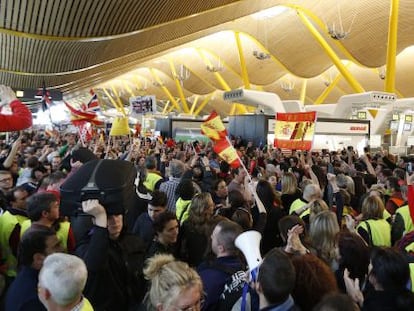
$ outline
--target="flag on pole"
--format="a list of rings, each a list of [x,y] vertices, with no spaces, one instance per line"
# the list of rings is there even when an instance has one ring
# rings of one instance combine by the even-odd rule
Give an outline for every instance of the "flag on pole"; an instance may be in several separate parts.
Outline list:
[[[315,110],[310,112],[288,113],[277,113],[276,118],[275,133],[274,146],[277,148],[295,150],[311,150],[315,131],[316,115]]]
[[[93,131],[92,128],[91,123],[84,121],[82,122],[78,122],[80,123],[76,125],[78,129],[81,141],[84,142],[88,142],[92,139],[93,135]]]
[[[215,152],[225,161],[233,168],[237,168],[241,165],[239,156],[238,156],[237,152],[233,146],[228,139],[225,138],[218,141],[216,141],[213,147],[214,152]]]
[[[202,123],[201,128],[201,133],[209,138],[214,142],[214,141],[218,141],[226,137],[227,135],[227,131],[219,115],[214,111],[213,111],[207,119]]]
[[[76,109],[66,102],[64,102],[66,106],[69,110],[71,114],[71,121],[73,124],[78,123],[83,121],[90,122],[96,125],[101,125],[104,123],[98,119],[96,113],[92,112],[88,112],[77,109]]]
[[[87,111],[92,112],[97,112],[101,111],[101,110],[98,99],[97,94],[91,88],[90,93],[92,96],[92,97],[88,103],[87,106]]]
[[[46,111],[48,108],[48,107],[52,102],[50,98],[50,93],[46,88],[45,81],[43,81],[42,90],[37,93],[37,96],[41,95],[41,97],[42,111]]]

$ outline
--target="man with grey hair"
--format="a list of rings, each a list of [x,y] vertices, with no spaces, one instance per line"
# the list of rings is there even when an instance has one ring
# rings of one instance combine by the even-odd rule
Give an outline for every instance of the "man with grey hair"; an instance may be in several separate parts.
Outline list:
[[[303,217],[307,214],[309,214],[309,203],[313,201],[318,199],[322,199],[322,192],[319,186],[319,185],[314,184],[312,183],[307,185],[304,189],[302,197],[297,199],[293,201],[290,207],[289,212],[290,215],[294,213],[298,216]]]
[[[61,253],[56,253],[48,256],[44,261],[39,275],[38,292],[38,296],[43,305],[50,311],[54,311],[77,310],[82,311],[93,310],[92,306],[86,298],[81,296],[87,280],[87,269],[85,263],[77,256]]]
[[[169,180],[161,183],[159,190],[166,193],[168,202],[167,205],[168,211],[175,213],[176,206],[176,202],[178,198],[176,191],[178,185],[185,171],[185,165],[181,160],[174,159],[170,162],[169,167],[170,173]]]

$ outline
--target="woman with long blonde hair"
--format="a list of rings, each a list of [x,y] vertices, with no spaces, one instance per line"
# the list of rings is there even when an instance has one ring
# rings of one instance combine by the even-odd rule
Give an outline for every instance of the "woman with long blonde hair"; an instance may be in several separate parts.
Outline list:
[[[338,267],[338,253],[336,243],[336,237],[340,230],[335,213],[328,211],[322,211],[315,216],[312,221],[310,227],[310,233],[311,242],[313,247],[316,251],[317,256],[329,265],[334,272]]]
[[[292,203],[292,202],[301,197],[302,194],[298,187],[298,184],[297,179],[294,173],[290,172],[284,172],[284,173],[281,180],[281,188],[282,186],[281,193],[282,193],[281,198],[283,208],[288,212]]]
[[[384,213],[385,207],[383,202],[380,197],[376,196],[367,196],[363,202],[361,211],[362,215],[362,219],[357,227],[357,231],[366,242],[371,246],[391,246],[391,227],[387,220],[384,219]]]

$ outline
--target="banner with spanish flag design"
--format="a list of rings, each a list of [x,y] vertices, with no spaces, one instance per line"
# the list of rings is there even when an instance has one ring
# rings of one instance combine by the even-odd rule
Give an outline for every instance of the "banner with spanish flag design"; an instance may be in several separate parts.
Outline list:
[[[225,138],[227,135],[227,131],[220,117],[216,112],[217,111],[213,111],[207,119],[202,123],[201,128],[201,133],[209,138],[214,142],[214,141],[218,141]]]
[[[276,118],[275,133],[274,146],[278,148],[296,150],[311,150],[315,131],[316,115],[315,110],[310,112],[288,113],[277,113]]]
[[[226,162],[233,168],[237,168],[241,165],[240,162],[239,157],[236,150],[235,149],[228,139],[225,138],[219,141],[216,141],[213,147],[214,152],[216,152],[219,156],[221,158]]]

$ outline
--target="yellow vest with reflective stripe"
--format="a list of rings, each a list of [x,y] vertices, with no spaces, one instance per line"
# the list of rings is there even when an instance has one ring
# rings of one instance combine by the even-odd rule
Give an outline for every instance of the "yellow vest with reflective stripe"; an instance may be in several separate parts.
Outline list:
[[[401,215],[402,218],[404,222],[404,230],[403,235],[414,230],[414,225],[410,215],[409,207],[408,205],[404,205],[396,210],[396,213]]]
[[[303,201],[299,198],[292,202],[292,203],[290,207],[289,212],[290,215],[294,213],[297,210],[301,208],[305,205],[307,204],[307,203]]]
[[[383,215],[383,219],[387,220],[393,216],[385,209],[384,208]]]
[[[390,247],[391,245],[391,227],[389,223],[384,219],[380,219],[376,220],[372,219],[370,219],[366,221],[363,221],[359,224],[357,228],[363,228],[368,234],[369,232],[368,227],[366,223],[367,222],[369,223],[371,231],[371,239],[373,246],[385,246]]]
[[[176,216],[180,223],[181,224],[188,218],[190,209],[191,200],[183,200],[182,198],[178,198],[177,202],[176,203]]]
[[[70,226],[70,222],[66,221],[64,221],[59,224],[59,229],[56,233],[56,235],[61,244],[61,245],[66,252],[67,252],[67,243],[69,232]],[[24,221],[21,226],[20,236],[22,237],[23,235],[31,225],[31,220],[29,219],[25,221]]]
[[[0,216],[0,244],[2,256],[2,261],[6,263],[7,268],[6,275],[10,277],[15,277],[17,273],[16,274],[17,264],[17,259],[13,254],[9,244],[9,240],[12,232],[17,224],[21,225],[24,221],[28,219],[27,217],[20,215],[14,215],[7,211]]]
[[[162,178],[161,176],[155,173],[149,172],[143,184],[150,192],[154,191],[156,183]]]

